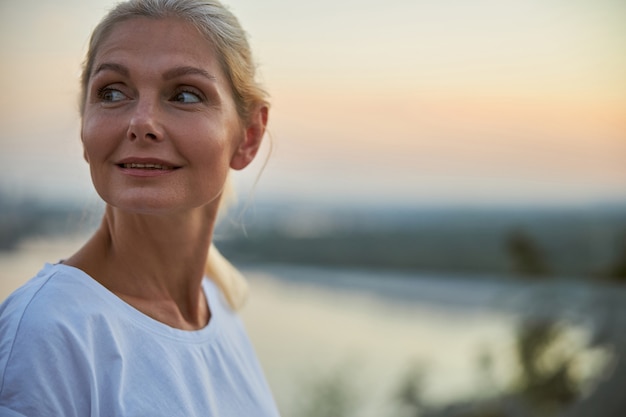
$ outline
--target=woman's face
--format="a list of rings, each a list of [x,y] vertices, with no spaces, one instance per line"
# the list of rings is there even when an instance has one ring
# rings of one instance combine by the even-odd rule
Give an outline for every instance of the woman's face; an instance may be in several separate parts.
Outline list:
[[[243,123],[238,116],[229,83],[222,71],[212,45],[190,24],[173,18],[163,19],[135,18],[116,25],[98,48],[88,85],[81,134],[86,159],[89,163],[94,186],[102,198],[112,206],[139,213],[157,213],[186,210],[217,203],[230,167],[240,169],[251,161],[258,148],[265,127],[266,115],[253,119],[262,124]]]

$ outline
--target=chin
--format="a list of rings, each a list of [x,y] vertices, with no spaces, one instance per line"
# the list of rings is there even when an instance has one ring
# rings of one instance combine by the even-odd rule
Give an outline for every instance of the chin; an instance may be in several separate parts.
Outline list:
[[[146,193],[134,192],[132,193],[112,193],[114,195],[102,193],[100,196],[106,204],[112,207],[125,212],[140,214],[164,214],[168,212],[180,210],[183,205],[180,201],[167,196],[162,193]]]
[[[204,209],[218,206],[219,198],[203,200],[199,200],[196,198],[182,198],[179,195],[169,196],[164,193],[158,193],[155,195],[152,193],[142,195],[142,193],[133,193],[133,195],[121,195],[106,198],[101,196],[108,205],[120,211],[132,214],[159,215],[173,215],[183,213],[188,213],[196,209]]]

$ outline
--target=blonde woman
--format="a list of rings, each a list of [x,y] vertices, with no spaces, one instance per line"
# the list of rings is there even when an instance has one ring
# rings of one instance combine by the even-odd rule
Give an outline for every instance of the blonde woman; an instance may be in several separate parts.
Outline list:
[[[78,252],[59,263],[45,265],[38,275],[10,296],[0,308],[0,416],[149,416],[154,417],[275,416],[279,414],[245,331],[235,312],[245,298],[246,286],[239,273],[212,247],[212,233],[230,169],[243,170],[255,157],[265,132],[269,110],[265,93],[255,81],[254,66],[245,34],[234,16],[216,0],[131,0],[115,7],[94,30],[82,73],[81,138],[95,189],[106,204],[103,221],[93,236]]]

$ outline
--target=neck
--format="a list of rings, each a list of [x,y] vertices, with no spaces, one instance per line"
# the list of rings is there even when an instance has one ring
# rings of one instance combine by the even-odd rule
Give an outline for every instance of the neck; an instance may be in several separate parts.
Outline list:
[[[187,213],[164,216],[129,213],[107,206],[102,224],[88,243],[75,255],[65,262],[83,270],[125,301],[146,314],[173,327],[188,329],[197,329],[207,324],[209,314],[201,285],[217,211],[215,207],[206,207]]]

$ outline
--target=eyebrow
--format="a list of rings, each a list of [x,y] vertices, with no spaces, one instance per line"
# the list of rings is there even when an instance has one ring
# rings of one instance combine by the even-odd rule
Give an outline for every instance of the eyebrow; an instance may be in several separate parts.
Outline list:
[[[166,80],[171,80],[171,79],[187,75],[199,75],[204,77],[212,81],[216,81],[218,79],[206,71],[200,68],[188,66],[183,66],[181,67],[177,67],[169,70],[163,74],[163,79]]]
[[[168,80],[187,75],[199,75],[215,82],[217,78],[206,71],[200,68],[189,66],[182,66],[173,68],[165,72],[162,77],[164,80]],[[126,77],[130,77],[130,72],[128,68],[120,64],[114,63],[103,63],[97,67],[93,74],[94,76],[103,71],[111,71],[116,72]]]
[[[129,70],[124,66],[119,64],[113,63],[103,63],[97,67],[92,76],[94,76],[103,71],[111,71],[119,73],[124,76],[128,77],[129,75]]]

